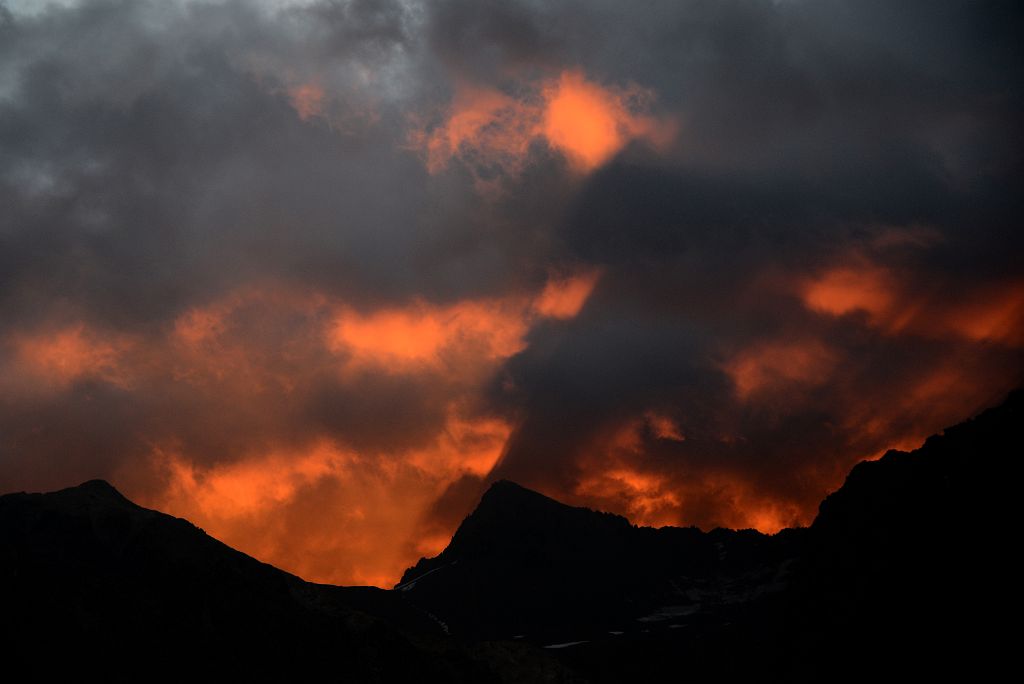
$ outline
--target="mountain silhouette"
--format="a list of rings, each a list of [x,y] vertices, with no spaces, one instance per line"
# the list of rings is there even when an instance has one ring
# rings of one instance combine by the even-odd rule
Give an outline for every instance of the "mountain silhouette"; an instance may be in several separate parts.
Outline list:
[[[856,465],[841,488],[826,498],[810,528],[785,530],[773,536],[747,531],[634,527],[621,517],[567,506],[508,482],[494,483],[442,553],[409,569],[397,588],[410,602],[432,612],[459,633],[518,638],[555,648],[563,660],[594,681],[669,681],[682,675],[698,680],[755,675],[759,680],[804,681],[899,672],[909,675],[958,672],[977,677],[1011,652],[1006,635],[992,626],[991,610],[1008,596],[1009,578],[1013,485],[1011,465],[1023,452],[1021,434],[1024,393],[1016,391],[1001,405],[927,440],[923,447],[910,453],[890,451],[879,460]]]
[[[474,512],[460,526],[449,545],[437,558],[425,559],[406,572],[397,588],[415,604],[439,616],[455,633],[484,635],[495,638],[522,635],[537,643],[575,640],[622,629],[623,625],[642,618],[651,625],[667,626],[674,615],[691,615],[712,604],[717,608],[746,601],[758,592],[769,591],[800,541],[790,534],[770,537],[752,530],[737,531],[718,529],[706,534],[695,528],[650,528],[633,526],[621,516],[568,506],[510,482],[500,481],[491,486]]]
[[[363,682],[429,681],[517,681],[539,675],[554,681],[570,681],[558,665],[515,646],[470,650],[447,638],[437,623],[393,593],[373,588],[343,588],[309,583],[226,546],[184,520],[134,505],[108,483],[98,480],[48,494],[11,494],[0,497],[0,604],[3,608],[3,669],[17,681],[65,681],[85,675],[100,676],[106,681],[208,681],[212,680],[305,681],[323,679]]]
[[[1019,535],[1017,502],[1021,494],[1015,466],[1024,451],[1024,392],[1016,391],[1001,405],[929,439],[914,452],[890,451],[877,461],[863,462],[853,468],[842,487],[824,500],[807,534],[808,543],[792,593],[789,627],[813,654],[803,665],[817,661],[820,672],[827,663],[848,660],[851,653],[864,654],[854,668],[866,673],[893,662],[908,675],[919,676],[924,670],[946,678],[957,671],[967,678],[994,679],[1013,650],[1006,632],[998,627],[997,607],[1006,605],[1017,583],[1015,553],[1008,541]]]
[[[759,681],[809,681],[904,677],[994,678],[1013,653],[1012,635],[994,616],[1015,609],[1016,461],[1020,456],[1024,393],[1017,391],[999,406],[933,437],[913,453],[894,451],[853,468],[842,487],[825,499],[812,526],[766,535],[750,530],[636,527],[620,516],[563,504],[508,481],[494,482],[439,556],[419,561],[392,591],[311,584],[230,548],[186,521],[135,505],[102,480],[47,494],[0,495],[0,599],[5,673],[17,681],[54,681],[97,676],[110,681],[250,680],[388,682],[645,682],[755,678]]]

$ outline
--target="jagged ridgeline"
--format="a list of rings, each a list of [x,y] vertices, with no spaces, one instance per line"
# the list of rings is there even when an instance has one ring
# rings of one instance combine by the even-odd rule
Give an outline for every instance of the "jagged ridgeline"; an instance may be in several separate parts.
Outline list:
[[[1020,457],[1024,393],[1016,392],[1002,405],[930,439],[914,453],[893,452],[855,467],[842,487],[825,500],[813,525],[769,536],[753,531],[637,528],[619,516],[568,506],[507,481],[494,483],[442,553],[409,569],[394,591],[314,585],[233,550],[184,520],[137,506],[100,480],[50,494],[10,494],[0,497],[0,582],[4,666],[16,681],[52,681],[99,676],[109,681],[195,680],[529,682],[718,681],[750,676],[762,681],[814,681],[868,677],[948,675],[988,679],[1008,664],[1010,632],[996,628],[995,610],[1017,605],[1012,596],[1015,461]]]

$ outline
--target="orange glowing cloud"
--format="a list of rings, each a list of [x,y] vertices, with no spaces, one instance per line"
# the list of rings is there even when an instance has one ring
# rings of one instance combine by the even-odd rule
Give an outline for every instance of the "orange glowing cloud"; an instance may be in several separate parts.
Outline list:
[[[812,310],[837,316],[858,311],[866,312],[875,319],[882,317],[889,311],[892,304],[894,284],[892,280],[884,270],[872,267],[841,267],[829,271],[806,284],[803,293],[804,302]]]
[[[188,346],[195,347],[215,338],[225,331],[225,316],[229,309],[222,303],[216,305],[204,308],[194,308],[182,314],[175,320],[174,329],[175,336]]]
[[[814,513],[796,502],[788,502],[758,493],[756,488],[740,478],[726,473],[709,472],[684,479],[647,471],[630,464],[614,461],[599,467],[589,467],[569,497],[582,504],[605,510],[611,509],[623,513],[635,524],[657,527],[697,524],[705,528],[724,526],[736,529],[755,529],[767,534],[773,534],[787,527],[808,524]]]
[[[332,308],[327,299],[319,294],[272,287],[249,287],[236,290],[219,299],[183,312],[175,319],[170,335],[163,341],[169,348],[160,350],[160,356],[176,380],[189,383],[194,391],[214,391],[224,394],[237,392],[252,395],[287,394],[306,379],[306,374],[320,370],[303,360],[315,358],[323,350],[322,333],[323,320],[331,314]],[[252,334],[265,335],[265,330],[284,329],[277,319],[290,319],[288,333],[278,340],[272,354],[251,339]]]
[[[995,343],[1017,348],[1024,347],[1024,282],[1013,282],[987,287],[981,287],[946,310],[941,322],[946,328],[972,341]]]
[[[528,323],[523,307],[513,298],[508,301],[467,301],[447,306],[436,306],[417,301],[407,307],[386,309],[363,315],[352,309],[344,309],[338,316],[328,335],[328,344],[333,351],[347,353],[354,364],[369,364],[398,369],[443,363],[451,354],[472,349],[478,357],[491,360],[504,358],[522,350]]]
[[[548,491],[550,495],[575,504],[622,514],[635,524],[652,526],[679,525],[696,525],[706,530],[720,526],[738,529],[751,528],[771,535],[786,527],[810,524],[822,493],[838,486],[851,463],[840,464],[837,469],[817,472],[814,463],[792,477],[821,484],[806,501],[795,495],[786,495],[763,487],[747,472],[729,470],[733,459],[691,460],[683,456],[690,442],[674,418],[658,410],[648,410],[639,415],[597,430],[576,458],[575,480],[568,490]],[[705,436],[697,439],[706,444],[695,447],[695,456],[708,448],[727,451],[742,448],[742,439]],[[891,435],[899,431],[887,426]]]
[[[14,343],[17,356],[22,364],[34,375],[53,385],[63,386],[82,378],[93,377],[121,387],[127,387],[130,383],[130,375],[125,366],[125,356],[133,346],[130,339],[121,335],[104,334],[81,323],[54,331],[16,336]]]
[[[453,358],[464,363],[469,353],[488,362],[503,359],[525,349],[525,335],[537,317],[569,319],[577,315],[591,294],[600,276],[599,271],[589,270],[549,279],[540,293],[532,298],[515,294],[502,299],[468,300],[444,306],[415,301],[406,306],[388,308],[364,314],[349,307],[342,307],[328,331],[328,347],[336,353],[346,353],[353,364],[386,367],[398,370],[442,364]]]
[[[478,184],[486,186],[495,169],[512,176],[521,171],[533,140],[540,140],[566,157],[577,171],[587,172],[603,164],[633,140],[642,140],[659,149],[666,147],[676,135],[677,127],[673,119],[652,117],[645,113],[653,99],[651,93],[635,86],[624,88],[605,87],[590,81],[579,70],[563,71],[558,77],[533,84],[520,84],[523,95],[519,100],[493,88],[460,83],[443,122],[429,130],[423,125],[415,126],[410,136],[411,146],[424,152],[428,171],[436,173],[445,168],[452,158],[459,158],[477,173]]]
[[[551,146],[563,152],[580,170],[587,171],[603,164],[632,140],[642,139],[658,148],[666,147],[675,135],[675,126],[671,122],[654,119],[634,112],[649,95],[637,88],[622,90],[607,89],[589,81],[578,71],[568,71],[562,73],[556,82],[549,83],[543,90],[545,105],[541,130]]]
[[[744,400],[766,390],[785,389],[791,390],[795,387],[820,385],[827,381],[835,363],[835,355],[819,342],[810,340],[758,344],[737,354],[724,364],[724,369],[732,379],[738,396]]]
[[[421,479],[418,472],[397,462],[381,468],[371,460],[344,452],[328,442],[311,445],[306,453],[292,450],[255,454],[240,462],[203,468],[178,455],[156,453],[157,464],[162,461],[168,482],[165,491],[146,500],[147,504],[191,520],[221,540],[260,559],[314,581],[391,586],[422,549],[402,542],[413,538],[418,514],[436,492],[436,483]]]
[[[182,312],[167,329],[149,337],[116,335],[83,323],[26,331],[3,341],[12,352],[0,372],[4,390],[62,392],[79,379],[108,383],[161,401],[161,413],[138,426],[142,442],[113,479],[135,500],[194,521],[213,535],[254,556],[315,581],[390,585],[420,556],[438,553],[458,523],[431,518],[438,498],[458,481],[484,479],[501,459],[515,425],[479,411],[480,393],[504,360],[526,347],[532,326],[579,315],[601,278],[596,270],[554,273],[543,286],[496,297],[442,303],[414,300],[366,310],[315,292],[272,285],[244,288]],[[624,514],[637,524],[753,527],[766,532],[810,521],[821,493],[839,485],[850,464],[892,446],[911,447],[939,426],[953,423],[993,400],[983,389],[998,384],[991,366],[953,357],[946,364],[899,378],[900,392],[847,400],[835,422],[848,441],[841,456],[792,474],[794,480],[814,483],[792,495],[766,489],[753,474],[729,471],[726,464],[690,462],[684,454],[745,448],[742,434],[731,441],[683,431],[683,417],[658,405],[609,422],[573,457],[578,477],[549,494],[567,501]],[[1024,287],[1010,282],[977,288],[945,302],[910,296],[906,283],[881,267],[849,262],[803,284],[809,310],[826,317],[854,315],[880,333],[946,335],[987,347],[1019,344]],[[840,351],[806,337],[761,341],[728,354],[722,364],[742,402],[778,405],[824,383],[842,380]],[[416,378],[410,387],[437,386],[436,410],[417,417],[415,438],[384,442],[373,436],[350,437],[353,423],[307,416],[303,411],[320,408],[318,390],[325,382],[337,384],[341,398],[351,396],[349,382],[385,377],[401,386],[404,373]]]
[[[489,473],[499,459],[513,427],[498,418],[479,418],[469,419],[462,417],[454,410],[450,410],[444,428],[435,442],[426,448],[409,452],[406,456],[408,462],[424,471],[442,474],[446,481],[453,481],[462,475],[470,474],[482,477]]]
[[[181,421],[172,412],[154,419],[135,458],[126,459],[117,480],[129,496],[192,521],[236,548],[314,581],[392,585],[420,556],[438,553],[454,529],[424,522],[426,512],[448,487],[465,477],[485,478],[502,455],[513,427],[505,420],[475,411],[483,385],[502,361],[526,346],[529,328],[543,319],[572,317],[583,305],[597,279],[596,273],[569,273],[532,292],[517,291],[503,298],[469,299],[441,305],[420,300],[366,311],[316,293],[273,286],[243,288],[181,313],[165,333],[145,340],[145,344],[100,333],[84,325],[22,335],[16,338],[17,364],[12,374],[29,388],[38,376],[63,384],[84,376],[167,397],[169,404],[187,397]],[[372,384],[375,375],[401,383],[403,373],[436,383],[440,410],[416,416],[416,437],[406,439],[348,438],[348,427],[301,416],[327,381],[344,393],[349,382]]]
[[[800,288],[800,295],[807,308],[821,314],[840,316],[858,312],[866,313],[869,324],[891,334],[912,334],[927,337],[958,337],[975,342],[993,343],[1013,347],[1024,347],[1024,283],[1017,281],[960,286],[952,290],[936,291],[932,288],[916,288],[909,276],[900,278],[890,271],[860,259],[828,270],[818,277],[805,281]]]
[[[748,479],[725,472],[707,474],[691,483],[685,485],[684,503],[687,497],[693,501],[712,501],[718,514],[716,524],[735,529],[754,529],[766,534],[774,534],[785,528],[810,524],[814,516],[814,509],[795,502],[782,500],[765,494],[756,484]]]
[[[272,453],[206,469],[199,468],[182,456],[157,449],[153,456],[162,460],[169,473],[169,486],[164,496],[173,501],[172,507],[179,508],[187,502],[187,506],[197,518],[207,521],[215,521],[220,518],[236,518],[255,515],[290,502],[301,488],[322,478],[342,474],[350,459],[346,455],[327,443],[314,444],[306,453]]]
[[[479,157],[511,174],[518,171],[535,134],[537,113],[529,103],[520,102],[496,90],[460,83],[445,121],[429,133],[421,128],[414,129],[412,136],[413,147],[425,150],[427,168],[430,173],[440,172],[454,156]]]
[[[594,499],[607,502],[616,501],[615,508],[625,513],[634,524],[658,527],[668,525],[678,525],[680,521],[680,500],[676,492],[666,478],[624,467],[619,467],[595,473],[583,479],[577,486],[574,494],[585,499]]]
[[[405,361],[426,361],[435,359],[439,351],[449,340],[449,333],[445,325],[444,314],[417,305],[412,311],[392,309],[373,313],[367,316],[361,316],[354,311],[342,315],[334,331],[334,341],[337,346],[344,346],[352,352],[354,356],[362,358],[377,358],[385,362],[392,360]]]
[[[909,451],[917,448],[941,426],[948,426],[980,411],[1002,398],[990,390],[1002,381],[1008,389],[1012,387],[1012,381],[1006,384],[999,367],[990,366],[973,354],[961,352],[949,355],[927,368],[899,381],[899,392],[888,392],[871,400],[852,401],[848,406],[844,418],[844,428],[850,435],[858,459],[877,459],[890,449]],[[840,485],[840,478],[831,487]]]
[[[600,272],[596,270],[591,270],[561,278],[557,277],[550,279],[539,296],[535,300],[533,304],[534,310],[542,316],[559,319],[567,319],[575,317],[589,298],[600,276]]]
[[[685,441],[685,437],[675,420],[668,416],[654,412],[646,412],[645,417],[646,421],[652,432],[656,438],[660,439],[680,442]]]
[[[431,445],[396,454],[357,453],[322,438],[307,445],[272,448],[229,463],[202,466],[174,449],[154,448],[152,466],[163,474],[167,484],[158,492],[143,498],[146,504],[189,519],[226,543],[282,568],[315,581],[390,587],[398,581],[403,571],[422,556],[437,554],[449,540],[452,529],[422,538],[419,531],[422,513],[450,483],[467,474],[486,475],[499,457],[511,428],[497,419],[465,417],[452,408]]]
[[[745,507],[745,513],[737,518],[731,526],[738,529],[754,529],[766,534],[774,534],[786,528],[808,525],[810,521],[805,510],[798,506],[785,504],[781,502],[763,500]]]

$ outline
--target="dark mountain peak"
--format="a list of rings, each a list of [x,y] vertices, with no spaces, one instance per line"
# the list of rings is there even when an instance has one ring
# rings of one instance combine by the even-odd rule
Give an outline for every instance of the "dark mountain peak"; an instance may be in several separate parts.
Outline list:
[[[553,524],[564,525],[595,525],[619,527],[629,527],[630,523],[622,516],[566,504],[509,480],[500,480],[493,483],[483,495],[475,510],[465,519],[452,540],[453,545],[463,531],[463,536],[481,525],[522,528],[527,527],[549,527]]]
[[[493,484],[485,493],[476,509],[461,524],[445,553],[460,554],[490,551],[503,546],[510,549],[522,542],[532,544],[538,540],[554,536],[561,537],[574,534],[587,536],[597,530],[604,532],[631,527],[630,522],[621,516],[565,504],[508,480],[501,480]]]
[[[534,499],[538,497],[544,498],[548,498],[538,492],[529,489],[510,480],[505,479],[501,479],[492,483],[483,495],[482,501],[495,498],[508,499],[519,497],[524,497],[530,499]]]
[[[33,505],[63,514],[69,514],[90,516],[111,514],[116,512],[121,515],[127,514],[133,518],[141,516],[146,518],[155,513],[137,505],[128,499],[106,480],[94,479],[75,486],[48,493],[14,493],[0,496],[0,505],[12,506]]]
[[[527,488],[512,481],[503,479],[494,482],[484,493],[474,512],[483,509],[495,509],[526,508],[555,505],[564,507],[565,505],[538,492]]]
[[[498,480],[491,485],[483,495],[480,502],[468,520],[474,517],[486,517],[492,513],[500,516],[529,514],[538,515],[573,515],[572,511],[580,511],[601,516],[621,517],[610,514],[596,512],[586,508],[571,506],[509,480]]]
[[[92,479],[78,485],[77,488],[90,491],[103,491],[114,492],[120,494],[116,488],[106,480],[100,479]]]
[[[72,487],[62,491],[69,493],[79,493],[93,498],[108,500],[112,502],[125,503],[131,503],[124,495],[111,484],[105,480],[99,479],[94,479],[85,482],[75,487]]]
[[[446,549],[436,558],[421,558],[416,566],[407,570],[398,586],[403,586],[430,572],[463,560],[481,558],[507,559],[512,564],[534,557],[559,558],[567,553],[578,553],[581,549],[594,547],[633,528],[628,520],[618,515],[567,505],[509,480],[500,480],[493,483],[483,495],[475,510],[462,522]]]
[[[567,505],[510,481],[497,481],[484,493],[477,508],[462,522],[448,547],[436,558],[424,558],[406,572],[397,588],[412,602],[444,620],[454,633],[485,634],[496,639],[525,633],[538,640],[575,641],[581,633],[616,629],[670,605],[669,611],[697,611],[707,590],[717,595],[726,584],[733,598],[748,595],[773,578],[789,551],[785,544],[753,531],[718,530],[707,534],[695,528],[636,528],[623,516]]]

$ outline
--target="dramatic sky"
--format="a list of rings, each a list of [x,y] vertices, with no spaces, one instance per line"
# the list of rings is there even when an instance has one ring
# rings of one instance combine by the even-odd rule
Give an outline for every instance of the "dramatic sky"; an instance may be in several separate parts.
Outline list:
[[[0,491],[53,489],[103,477],[142,504],[186,517],[229,544],[314,581],[391,585],[419,556],[437,553],[491,479],[508,478],[568,502],[615,511],[640,524],[754,527],[768,532],[812,520],[818,503],[858,460],[917,445],[924,437],[997,401],[1024,380],[1024,167],[1024,12],[1017,1],[711,0],[627,3],[620,0],[60,0],[0,0]]]

